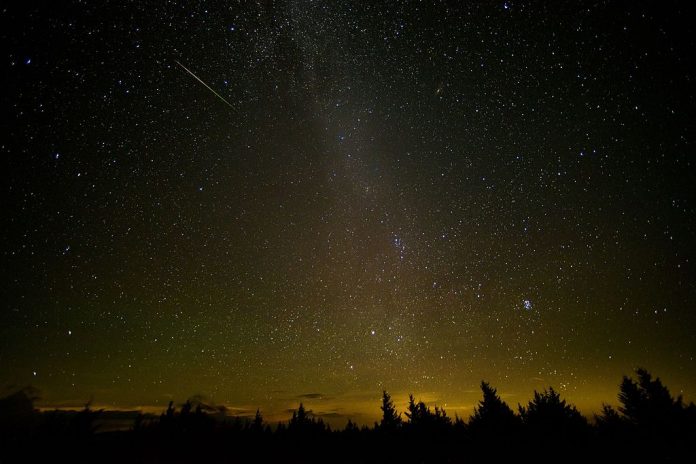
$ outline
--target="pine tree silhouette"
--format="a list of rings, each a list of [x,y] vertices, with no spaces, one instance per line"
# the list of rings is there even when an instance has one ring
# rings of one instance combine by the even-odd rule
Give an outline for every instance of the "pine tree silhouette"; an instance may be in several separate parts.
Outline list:
[[[358,427],[351,419],[349,419],[344,430],[344,433],[353,435],[358,434],[360,429]]]
[[[642,368],[637,368],[636,373],[638,378],[636,382],[624,375],[621,383],[618,397],[620,404],[618,410],[627,423],[638,429],[640,434],[666,438],[685,437],[696,430],[696,408],[691,404],[685,407],[682,397],[673,398],[666,386],[664,386],[659,378],[653,379],[650,373]]]
[[[601,438],[605,440],[612,440],[615,442],[626,437],[626,427],[628,423],[624,417],[611,406],[606,404],[603,404],[601,413],[594,415],[597,430]]]
[[[402,422],[400,414],[398,413],[388,392],[384,389],[383,393],[381,409],[383,414],[379,427],[384,430],[394,430],[400,427]]]
[[[406,415],[409,420],[408,424],[411,429],[418,429],[424,431],[431,431],[440,430],[451,425],[451,418],[447,416],[446,411],[442,408],[435,406],[434,413],[424,402],[420,401],[417,404],[412,394],[410,394]]]
[[[653,380],[651,374],[644,369],[640,368],[635,371],[639,381],[635,382],[625,375],[620,386],[619,400],[621,404],[619,410],[629,422],[639,426],[660,426],[674,418],[675,414],[680,409],[684,409],[681,397],[673,399],[669,391],[662,383],[659,378]]]
[[[492,387],[487,382],[481,381],[481,389],[483,393],[483,398],[475,409],[473,414],[469,422],[469,428],[472,434],[479,435],[498,435],[503,434],[507,435],[515,432],[518,428],[520,424],[520,418],[514,414],[512,410],[498,395],[496,389]]]
[[[300,404],[297,410],[292,412],[293,414],[289,424],[289,427],[293,428],[297,428],[302,427],[309,423],[310,421],[308,417],[305,409],[303,403]]]
[[[542,433],[557,439],[569,439],[580,438],[587,430],[587,421],[574,406],[567,404],[553,388],[540,392],[534,391],[534,397],[528,404],[527,408],[519,406],[520,416],[524,425],[527,426],[529,432],[536,433]]]
[[[264,428],[263,418],[261,412],[260,414],[260,409],[257,408],[255,416],[253,421],[251,425],[252,430],[258,433],[262,432]]]

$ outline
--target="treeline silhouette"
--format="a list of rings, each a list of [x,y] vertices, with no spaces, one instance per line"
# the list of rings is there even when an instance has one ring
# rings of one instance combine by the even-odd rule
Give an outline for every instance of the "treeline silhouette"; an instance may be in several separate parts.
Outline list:
[[[644,369],[636,369],[636,379],[624,376],[619,388],[617,409],[604,404],[601,412],[589,420],[551,388],[535,393],[527,405],[518,405],[517,413],[499,396],[495,388],[485,381],[481,383],[482,397],[470,418],[451,417],[439,406],[432,408],[411,396],[406,410],[399,413],[388,391],[383,392],[381,404],[382,418],[371,427],[357,425],[349,420],[344,430],[334,430],[300,404],[287,423],[272,424],[265,422],[259,409],[253,419],[221,416],[222,411],[207,406],[198,400],[185,402],[178,411],[172,402],[160,417],[138,415],[129,430],[100,431],[98,425],[102,411],[93,411],[89,404],[80,412],[53,411],[40,413],[34,407],[38,392],[30,388],[20,389],[0,400],[0,462],[245,462],[467,462],[517,460],[543,462],[584,462],[593,460],[623,462],[673,462],[693,459],[696,442],[696,407],[693,403],[685,404],[681,396],[674,398],[664,384]]]

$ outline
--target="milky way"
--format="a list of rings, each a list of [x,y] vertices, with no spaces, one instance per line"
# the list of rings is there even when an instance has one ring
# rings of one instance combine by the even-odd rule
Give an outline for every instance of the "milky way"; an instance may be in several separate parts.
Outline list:
[[[60,7],[6,6],[3,11],[4,76],[2,277],[3,309],[0,318],[0,385],[35,385],[46,407],[82,405],[88,400],[111,407],[155,406],[201,394],[242,414],[260,408],[278,419],[302,400],[317,414],[366,422],[377,415],[382,388],[392,392],[400,408],[408,393],[445,406],[452,415],[468,416],[478,397],[477,383],[486,378],[513,405],[550,384],[586,412],[615,401],[621,376],[642,365],[692,401],[696,375],[694,136],[694,28],[685,3],[617,4],[602,1],[560,5],[513,2],[339,2],[181,3],[68,2]],[[209,88],[197,84],[177,63],[185,63]]]

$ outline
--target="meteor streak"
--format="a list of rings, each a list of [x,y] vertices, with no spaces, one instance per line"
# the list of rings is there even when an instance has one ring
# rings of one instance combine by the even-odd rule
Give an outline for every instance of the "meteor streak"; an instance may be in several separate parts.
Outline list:
[[[232,108],[235,108],[219,94],[209,86],[202,80],[191,71],[178,61],[174,60],[176,63],[188,73],[192,76],[209,90],[216,96],[226,104]]]

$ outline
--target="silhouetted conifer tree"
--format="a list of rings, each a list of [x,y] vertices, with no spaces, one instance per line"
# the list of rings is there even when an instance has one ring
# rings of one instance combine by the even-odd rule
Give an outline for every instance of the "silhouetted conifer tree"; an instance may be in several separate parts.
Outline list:
[[[161,420],[164,422],[173,420],[175,412],[175,408],[173,402],[174,401],[170,401],[167,408],[166,412],[161,416]]]
[[[486,382],[482,380],[481,385],[481,389],[483,393],[483,398],[475,409],[473,414],[469,422],[469,427],[472,433],[479,435],[508,434],[513,433],[518,427],[520,423],[520,418],[516,416],[510,407],[497,395],[497,391]]]
[[[326,426],[321,419],[310,418],[302,403],[300,403],[299,408],[293,412],[293,415],[288,425],[288,430],[291,430],[304,433],[311,431],[312,432],[321,432],[328,431]]]
[[[442,428],[451,425],[451,420],[447,415],[445,410],[436,406],[434,412],[429,409],[424,402],[420,401],[416,403],[412,393],[409,397],[409,403],[407,409],[406,415],[409,420],[408,425],[413,428],[428,429],[435,430],[433,429]]]
[[[401,416],[397,411],[391,398],[388,392],[384,389],[383,393],[381,409],[383,414],[379,427],[385,430],[394,430],[400,427],[401,423]]]
[[[520,415],[523,422],[531,431],[544,433],[557,438],[578,438],[587,429],[587,421],[577,410],[574,406],[567,404],[551,386],[550,388],[541,393],[535,391],[533,400],[531,400],[526,408],[519,406]]]
[[[300,427],[308,423],[310,419],[307,417],[306,410],[301,402],[298,408],[295,412],[294,410],[289,425],[290,428],[296,427]]]
[[[599,427],[613,427],[621,424],[624,422],[624,418],[610,405],[604,404],[602,406],[602,412],[599,414],[595,414],[595,421]]]
[[[191,413],[192,409],[192,404],[190,400],[187,400],[182,406],[180,413],[180,416],[184,417],[187,416]]]
[[[420,403],[416,403],[416,399],[413,397],[413,393],[408,396],[408,406],[406,406],[407,413],[405,413],[407,418],[410,425],[414,425],[419,423],[421,414],[420,407]]]
[[[601,439],[607,441],[612,440],[623,439],[627,431],[626,427],[628,423],[623,416],[618,413],[612,406],[603,403],[602,408],[602,413],[594,415],[596,427]]]
[[[344,430],[345,433],[350,434],[354,434],[360,431],[359,430],[359,429],[355,423],[353,423],[351,419],[349,419]]]
[[[257,408],[257,410],[253,421],[251,426],[253,431],[258,432],[262,432],[264,426],[262,414],[260,413],[260,409]]]
[[[651,374],[644,369],[640,368],[635,371],[638,377],[637,383],[627,376],[623,377],[618,397],[621,404],[619,410],[629,422],[640,427],[659,427],[673,421],[683,407],[682,398],[673,399],[667,388],[662,383],[659,378],[653,380]]]
[[[649,436],[673,439],[692,438],[696,431],[696,408],[692,403],[688,407],[684,405],[682,397],[673,398],[666,386],[664,386],[659,378],[653,379],[650,373],[642,368],[638,368],[636,372],[638,379],[634,381],[625,375],[622,380],[618,397],[620,404],[618,410],[627,423],[636,428],[642,436]]]

